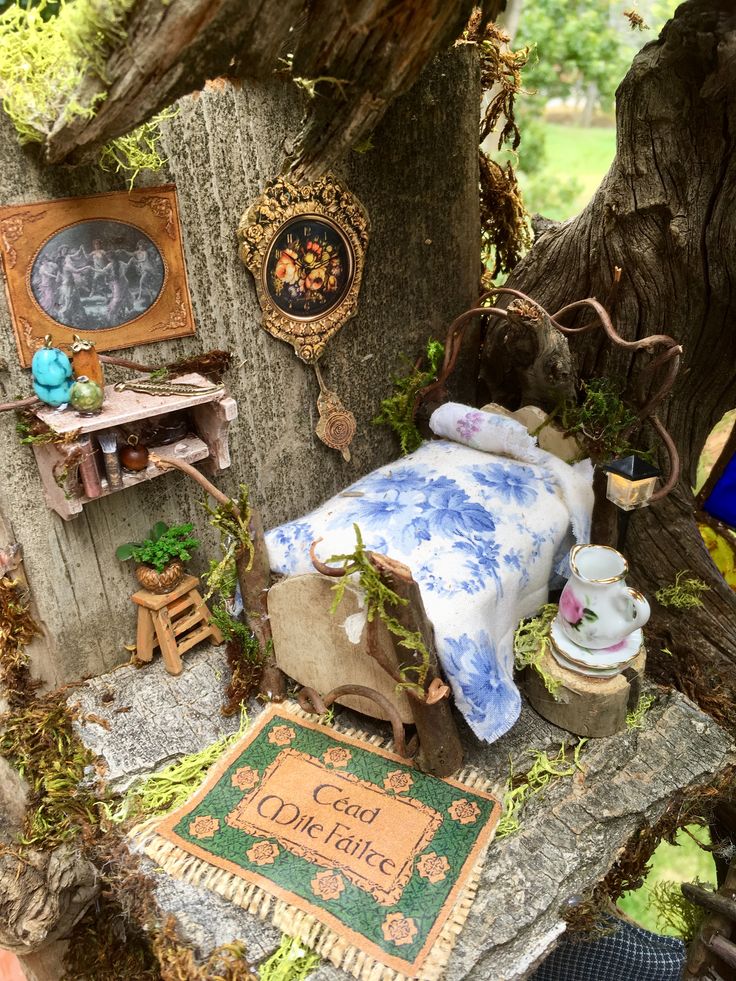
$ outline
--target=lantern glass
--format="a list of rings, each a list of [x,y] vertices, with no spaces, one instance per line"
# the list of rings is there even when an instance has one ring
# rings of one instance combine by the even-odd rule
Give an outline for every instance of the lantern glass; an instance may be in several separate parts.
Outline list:
[[[638,480],[632,480],[618,474],[609,471],[607,475],[607,498],[622,510],[628,511],[646,506],[649,502],[654,492],[657,479],[657,475]]]

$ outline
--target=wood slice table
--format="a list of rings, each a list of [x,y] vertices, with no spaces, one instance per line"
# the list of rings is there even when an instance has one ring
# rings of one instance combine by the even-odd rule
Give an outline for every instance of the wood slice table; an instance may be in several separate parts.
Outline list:
[[[644,645],[625,671],[612,678],[602,679],[586,676],[562,667],[547,648],[540,660],[540,669],[559,686],[553,695],[549,692],[539,672],[530,667],[526,673],[525,690],[531,705],[547,720],[572,733],[587,737],[609,736],[625,728],[627,713],[636,708],[640,696],[646,659]]]
[[[530,801],[521,812],[519,832],[491,843],[476,897],[452,955],[443,981],[521,981],[551,950],[566,927],[560,911],[579,901],[607,873],[623,847],[646,826],[657,822],[678,790],[709,783],[715,774],[736,760],[732,738],[680,693],[650,688],[657,699],[638,729],[625,729],[615,735],[589,741],[580,754],[581,769],[573,777],[558,779]],[[238,728],[238,717],[224,718],[219,712],[229,674],[224,652],[203,646],[187,656],[181,676],[171,677],[159,659],[141,671],[129,666],[89,681],[71,693],[69,701],[80,705],[79,732],[90,751],[105,758],[110,784],[118,789],[186,754],[197,751]],[[191,942],[203,960],[218,945],[242,939],[255,966],[278,947],[279,931],[207,890],[173,879],[146,860],[144,870],[153,877],[159,904],[165,915],[174,915],[182,937]],[[531,710],[525,701],[518,723],[492,746],[478,743],[466,728],[463,732],[467,763],[485,772],[501,796],[512,764],[516,775],[527,772],[538,750],[554,755],[562,744],[578,741]],[[56,981],[63,974],[51,951],[24,958],[24,968],[34,981]],[[310,981],[349,981],[349,975],[323,962],[310,977]],[[356,717],[346,710],[335,717],[337,729],[355,724]],[[109,722],[110,730],[84,718],[90,715]],[[255,701],[247,706],[250,719],[261,710]]]

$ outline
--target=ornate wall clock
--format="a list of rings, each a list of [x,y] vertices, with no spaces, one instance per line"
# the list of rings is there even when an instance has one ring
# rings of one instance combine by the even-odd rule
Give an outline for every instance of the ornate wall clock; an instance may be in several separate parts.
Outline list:
[[[299,358],[315,367],[320,389],[318,404],[320,419],[315,432],[323,442],[350,458],[349,444],[355,432],[355,417],[345,408],[336,393],[326,387],[318,365],[328,342],[356,311],[369,232],[369,221],[361,203],[331,175],[310,184],[294,185],[281,176],[270,182],[260,197],[242,217],[238,230],[241,258],[254,276],[258,298],[263,311],[263,326],[271,335],[292,345]]]

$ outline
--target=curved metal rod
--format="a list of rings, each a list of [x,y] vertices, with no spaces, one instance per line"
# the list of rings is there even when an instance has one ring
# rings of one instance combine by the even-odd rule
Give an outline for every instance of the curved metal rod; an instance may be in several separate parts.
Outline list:
[[[415,398],[412,415],[414,417],[419,407],[429,396],[435,392],[443,390],[445,382],[454,369],[461,349],[463,336],[466,328],[472,319],[477,316],[492,315],[507,319],[507,312],[500,308],[478,306],[462,313],[453,321],[449,329],[445,343],[445,353],[442,367],[435,381],[419,390]],[[479,302],[488,295],[484,294]]]
[[[344,575],[344,568],[338,568],[330,566],[318,559],[316,555],[316,545],[324,539],[321,537],[312,542],[309,550],[310,558],[315,569],[323,575],[330,577],[339,578]]]
[[[404,725],[394,705],[381,693],[369,687],[361,685],[343,685],[333,689],[322,698],[314,688],[305,686],[297,694],[297,699],[301,708],[307,712],[320,715],[324,715],[332,704],[339,698],[345,695],[355,695],[369,699],[379,706],[387,716],[392,728],[395,751],[405,759],[411,759],[416,753],[419,744],[414,737],[407,746]]]
[[[665,446],[669,456],[669,464],[670,472],[667,481],[650,497],[650,504],[663,499],[671,492],[678,483],[681,471],[681,467],[679,455],[675,442],[663,424],[655,414],[650,414],[644,421],[648,422],[654,427]]]

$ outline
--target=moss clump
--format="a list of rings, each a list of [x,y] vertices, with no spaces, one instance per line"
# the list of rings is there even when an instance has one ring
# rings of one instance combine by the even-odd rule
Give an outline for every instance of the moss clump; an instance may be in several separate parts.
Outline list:
[[[379,414],[372,420],[373,424],[389,426],[399,438],[402,454],[406,454],[418,449],[422,442],[422,437],[414,421],[414,409],[417,396],[421,390],[436,380],[444,355],[444,347],[440,342],[430,339],[426,349],[427,367],[424,371],[418,364],[405,376],[391,378],[395,390],[394,394],[381,401]]]
[[[0,16],[0,92],[3,108],[13,122],[22,143],[43,142],[59,123],[67,124],[77,118],[92,118],[107,94],[103,91],[107,58],[113,46],[125,39],[127,20],[136,0],[61,0],[59,4],[43,1],[36,6],[11,5]],[[130,134],[115,139],[100,151],[99,162],[104,169],[123,170],[128,173],[130,187],[142,169],[159,169],[165,162],[159,148],[158,122],[174,114],[169,108]],[[89,84],[89,76],[99,78],[100,85]]]
[[[259,971],[260,981],[301,981],[309,976],[316,968],[320,960],[319,956],[304,947],[301,941],[284,935],[278,948],[271,957],[260,966]]]
[[[514,772],[512,763],[503,798],[503,809],[496,833],[497,838],[507,837],[518,832],[521,828],[520,815],[522,809],[530,798],[539,794],[552,782],[565,777],[573,776],[575,772],[583,769],[580,763],[580,754],[587,740],[583,738],[578,741],[572,750],[572,757],[568,756],[570,749],[562,744],[557,754],[551,758],[543,751],[534,751],[534,761],[530,769],[524,774],[517,776]]]
[[[676,575],[674,583],[660,588],[655,593],[655,597],[660,604],[681,611],[703,606],[701,594],[711,589],[705,582],[690,574],[688,570],[680,570]]]
[[[217,590],[225,599],[234,595],[237,580],[236,565],[236,557],[243,553],[248,557],[244,571],[251,571],[255,550],[250,531],[252,512],[249,502],[249,488],[240,484],[240,496],[237,502],[230,500],[224,504],[217,504],[214,508],[206,501],[202,504],[210,519],[210,524],[219,532],[222,556],[219,562],[210,564],[210,570],[204,575],[207,585],[206,600]]]
[[[358,524],[353,525],[356,536],[356,548],[353,553],[331,557],[329,563],[343,563],[343,575],[333,588],[335,595],[331,608],[332,614],[336,611],[342,599],[351,576],[358,574],[360,586],[364,594],[368,621],[372,622],[377,615],[387,628],[399,641],[400,646],[416,653],[422,661],[416,665],[400,664],[399,671],[402,680],[398,688],[409,688],[423,692],[429,666],[429,653],[419,632],[411,632],[389,613],[387,607],[408,606],[408,600],[400,597],[386,585],[371,562],[365,549]]]
[[[122,171],[126,177],[128,188],[132,189],[139,174],[144,170],[161,170],[168,161],[160,148],[161,134],[160,125],[163,121],[174,118],[179,112],[178,108],[168,107],[128,134],[115,138],[101,148],[98,157],[98,163],[101,169],[117,173]]]
[[[547,691],[555,698],[562,683],[548,674],[541,668],[541,661],[548,647],[551,627],[552,622],[557,614],[557,606],[553,604],[547,604],[542,607],[538,616],[520,623],[514,635],[514,658],[515,668],[520,672],[529,666],[538,673],[544,684]]]
[[[631,730],[644,728],[644,718],[657,699],[651,694],[642,694],[635,708],[626,715],[626,726]]]
[[[82,744],[73,730],[74,715],[67,705],[63,693],[53,693],[45,698],[32,701],[26,706],[0,717],[0,754],[30,783],[31,799],[21,844],[47,850],[78,835],[85,826],[95,825],[99,822],[98,798],[91,785],[95,782],[94,757]]]
[[[568,401],[551,415],[559,418],[560,424],[566,435],[576,437],[587,453],[596,462],[629,455],[634,452],[648,459],[649,454],[633,446],[629,440],[629,435],[639,422],[637,414],[622,401],[620,385],[607,378],[595,378],[582,383],[582,401]]]

